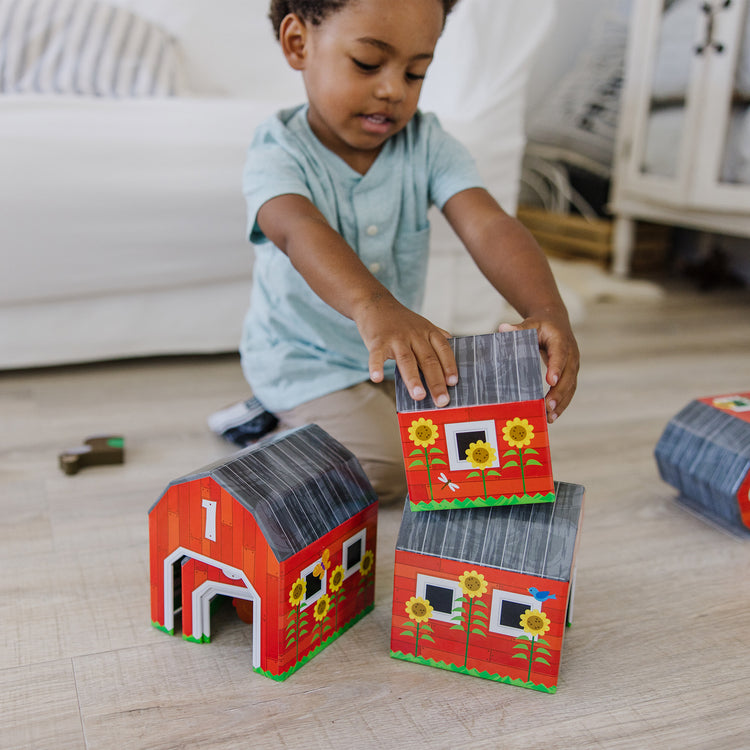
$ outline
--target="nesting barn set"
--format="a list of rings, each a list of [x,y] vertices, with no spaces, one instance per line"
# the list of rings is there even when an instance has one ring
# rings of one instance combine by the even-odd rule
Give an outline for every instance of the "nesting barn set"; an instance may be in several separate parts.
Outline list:
[[[392,657],[555,693],[565,626],[570,623],[575,561],[584,497],[582,486],[553,481],[536,331],[513,331],[450,339],[459,369],[459,384],[450,388],[451,406],[439,410],[429,398],[415,403],[397,376],[397,406],[409,492],[396,547],[391,642]],[[184,638],[198,643],[210,640],[211,601],[219,594],[231,598],[240,616],[252,625],[253,669],[277,681],[285,679],[373,608],[377,499],[355,456],[316,425],[309,425],[259,443],[171,483],[149,513],[152,624],[174,634],[178,612]]]
[[[414,402],[397,373],[396,396],[409,493],[396,546],[391,636],[392,657],[548,692],[556,692],[564,629],[570,623],[576,554],[585,491],[581,486],[553,481],[536,330],[523,330],[450,339],[459,370],[458,384],[450,389],[450,406],[438,410],[429,398]]]

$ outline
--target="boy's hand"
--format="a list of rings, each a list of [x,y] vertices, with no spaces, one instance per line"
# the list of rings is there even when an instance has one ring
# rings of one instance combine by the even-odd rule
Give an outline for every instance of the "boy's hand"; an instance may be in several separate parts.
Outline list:
[[[533,316],[516,325],[504,323],[499,326],[499,331],[505,331],[527,329],[537,329],[542,358],[547,366],[546,381],[551,386],[545,398],[547,421],[551,424],[559,417],[571,401],[576,389],[578,372],[580,364],[580,355],[576,341],[566,317],[560,321],[553,317],[537,317]]]
[[[412,398],[418,401],[424,399],[426,395],[420,375],[420,370],[434,402],[439,407],[446,406],[450,401],[446,386],[456,384],[458,380],[458,370],[452,350],[447,341],[450,335],[445,331],[402,305],[389,295],[382,295],[370,301],[354,319],[369,353],[369,363],[370,377],[373,382],[382,382],[385,360],[393,359]]]

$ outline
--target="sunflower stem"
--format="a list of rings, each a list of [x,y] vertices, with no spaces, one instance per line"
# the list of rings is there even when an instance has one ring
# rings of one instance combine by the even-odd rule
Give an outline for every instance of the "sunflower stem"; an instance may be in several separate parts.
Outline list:
[[[295,640],[295,661],[299,663],[299,625],[300,607],[299,603],[296,608],[296,617]]]
[[[485,500],[487,500],[486,476],[486,470],[482,468],[482,473],[484,492]]]
[[[416,624],[415,649],[415,657],[419,656],[418,655],[419,632],[420,625],[419,621]]]
[[[520,467],[521,469],[522,482],[523,494],[525,495],[527,494],[525,484],[525,476],[523,459],[522,454],[523,452],[521,448],[518,449]]]
[[[531,639],[531,647],[529,657],[529,666],[527,678],[527,682],[530,682],[531,671],[532,667],[533,654],[535,639],[533,636]]]
[[[432,484],[430,470],[431,466],[430,462],[427,447],[424,448],[426,467],[427,467],[429,488],[431,501],[434,501],[433,489]]]
[[[469,597],[469,608],[467,618],[467,633],[465,653],[465,659],[464,666],[468,668],[468,654],[469,640],[471,629],[471,614],[473,603],[473,598]]]

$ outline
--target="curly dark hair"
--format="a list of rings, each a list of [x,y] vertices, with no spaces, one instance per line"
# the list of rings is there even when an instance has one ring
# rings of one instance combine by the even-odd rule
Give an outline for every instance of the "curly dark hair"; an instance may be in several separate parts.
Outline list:
[[[352,0],[271,0],[269,16],[278,40],[280,27],[284,17],[291,13],[297,14],[301,19],[314,25],[318,25],[329,15],[339,10],[348,4]],[[457,3],[458,0],[438,0],[443,6],[445,19]]]

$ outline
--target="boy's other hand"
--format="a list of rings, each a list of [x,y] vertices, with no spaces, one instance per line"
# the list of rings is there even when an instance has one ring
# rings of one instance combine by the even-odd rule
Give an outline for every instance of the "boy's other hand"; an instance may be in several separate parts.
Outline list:
[[[369,352],[369,365],[370,377],[373,382],[382,382],[384,375],[385,360],[393,359],[412,398],[419,401],[426,397],[420,371],[435,404],[439,407],[447,406],[450,400],[447,389],[458,382],[458,370],[452,350],[447,341],[450,334],[402,305],[395,300],[384,296],[369,303],[355,319],[358,329]]]
[[[565,315],[560,318],[554,317],[530,317],[516,325],[504,323],[497,328],[500,332],[513,330],[530,329],[537,329],[540,349],[544,363],[547,367],[546,380],[550,388],[545,397],[545,403],[548,423],[552,423],[561,415],[573,398],[577,385],[577,378],[580,365],[580,354],[575,338]]]

